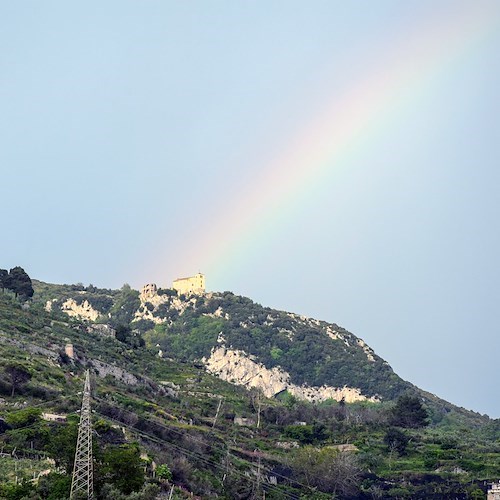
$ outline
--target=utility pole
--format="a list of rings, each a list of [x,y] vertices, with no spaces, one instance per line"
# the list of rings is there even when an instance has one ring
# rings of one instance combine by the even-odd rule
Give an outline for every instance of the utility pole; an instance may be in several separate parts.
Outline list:
[[[261,494],[263,494],[263,498],[265,498],[265,492],[262,492],[261,484],[262,480],[261,473],[261,457],[260,452],[257,448],[253,452],[258,454],[257,478],[256,483],[255,492],[253,498],[258,499],[256,498],[260,498]]]
[[[90,373],[87,369],[84,388],[80,419],[72,480],[70,498],[72,500],[79,498],[93,499],[93,469],[92,446],[92,431],[90,401]]]

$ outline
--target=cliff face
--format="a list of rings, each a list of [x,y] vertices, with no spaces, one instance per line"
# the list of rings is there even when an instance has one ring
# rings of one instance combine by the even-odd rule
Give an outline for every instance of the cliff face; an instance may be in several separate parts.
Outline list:
[[[299,399],[315,402],[320,402],[330,399],[349,402],[364,401],[368,400],[374,402],[379,400],[373,396],[369,398],[361,394],[360,389],[348,387],[337,388],[324,385],[320,387],[313,387],[306,385],[297,385],[290,382],[290,374],[279,367],[267,368],[243,351],[228,349],[224,347],[218,347],[213,349],[209,358],[203,358],[202,360],[208,372],[213,374],[226,381],[249,388],[259,388],[265,396],[272,397],[282,392],[286,391]]]
[[[96,321],[99,316],[99,312],[93,308],[91,304],[85,299],[80,305],[74,299],[70,298],[65,301],[61,306],[61,310],[69,316],[74,317],[85,320]]]

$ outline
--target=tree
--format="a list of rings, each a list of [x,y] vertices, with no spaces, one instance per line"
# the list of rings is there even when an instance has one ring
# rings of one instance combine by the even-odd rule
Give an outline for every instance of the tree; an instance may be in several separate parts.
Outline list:
[[[137,445],[123,445],[118,447],[114,446],[110,447],[104,452],[102,470],[105,482],[112,484],[122,492],[128,494],[141,489],[145,481],[144,464],[140,457],[140,451]]]
[[[0,498],[4,499],[13,500],[29,498],[33,498],[32,493],[33,495],[35,487],[34,484],[28,481],[23,481],[22,483],[16,484],[8,482],[0,484]]]
[[[16,389],[25,384],[30,380],[32,376],[30,370],[18,363],[9,363],[5,368],[5,372],[8,376],[11,382],[12,390],[11,397],[13,397],[15,393]]]
[[[398,398],[395,406],[391,410],[389,419],[391,424],[401,427],[410,428],[418,428],[427,426],[429,422],[427,410],[424,408],[420,398],[416,396],[408,395],[403,395]]]
[[[139,292],[130,288],[131,287],[125,284],[120,291],[110,312],[110,324],[115,327],[119,325],[128,325],[133,321],[135,313],[141,304],[139,297]]]
[[[139,491],[131,493],[130,495],[122,493],[119,489],[110,484],[106,483],[101,487],[99,494],[99,498],[109,499],[116,500],[153,500],[161,497],[157,496],[160,494],[160,489],[157,485],[150,483],[146,483],[143,488]],[[177,495],[171,498],[179,498]]]
[[[127,343],[128,340],[131,334],[131,329],[130,327],[126,325],[121,324],[116,327],[115,332],[115,339],[123,343]]]
[[[289,438],[296,440],[304,444],[309,444],[313,442],[313,429],[311,425],[287,425],[284,430],[284,435]]]
[[[16,297],[20,296],[27,299],[33,296],[34,292],[31,280],[29,276],[22,267],[16,266],[10,270],[5,287],[13,291]]]
[[[0,286],[2,289],[2,293],[7,287],[8,282],[8,278],[9,274],[8,271],[4,269],[0,269]]]
[[[41,476],[38,482],[38,493],[48,500],[56,500],[65,499],[69,497],[71,486],[71,475],[67,474],[63,474],[56,472],[51,472],[49,475]]]
[[[405,433],[400,430],[396,428],[389,428],[386,433],[384,437],[384,442],[388,447],[391,452],[394,450],[398,452],[399,455],[404,455],[406,451],[406,448],[409,442],[409,437]]]
[[[8,425],[15,429],[22,428],[22,427],[31,426],[40,420],[42,412],[40,408],[32,407],[28,407],[17,411],[12,412],[7,415],[5,420]]]
[[[78,418],[73,417],[69,417],[67,425],[62,426],[58,428],[57,432],[51,433],[46,448],[54,459],[58,467],[63,467],[69,475],[71,473],[74,463],[78,432]]]
[[[139,332],[131,330],[130,326],[121,324],[116,327],[115,334],[115,338],[119,341],[123,343],[127,344],[133,348],[145,347],[145,342]]]

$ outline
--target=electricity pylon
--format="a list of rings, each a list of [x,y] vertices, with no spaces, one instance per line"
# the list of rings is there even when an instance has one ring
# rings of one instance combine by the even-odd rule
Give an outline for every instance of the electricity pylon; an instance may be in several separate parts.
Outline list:
[[[92,446],[92,431],[90,401],[90,375],[88,369],[86,375],[81,411],[74,465],[71,488],[70,500],[78,498],[85,498],[89,500],[93,499],[93,469]]]

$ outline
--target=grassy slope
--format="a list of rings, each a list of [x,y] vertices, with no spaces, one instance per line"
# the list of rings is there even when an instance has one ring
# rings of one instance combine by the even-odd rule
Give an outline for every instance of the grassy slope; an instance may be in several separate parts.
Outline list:
[[[353,405],[341,410],[338,405],[314,407],[289,400],[284,406],[275,401],[257,400],[245,391],[206,374],[192,365],[162,360],[146,349],[131,349],[116,340],[88,333],[80,322],[68,319],[64,321],[45,312],[40,304],[33,304],[29,310],[24,310],[9,297],[0,294],[0,363],[4,365],[14,359],[32,368],[34,378],[11,399],[10,387],[5,375],[0,380],[0,390],[6,404],[0,407],[0,416],[13,412],[13,404],[41,405],[44,411],[70,413],[78,410],[84,368],[94,359],[115,365],[137,376],[141,382],[131,387],[109,375],[104,378],[94,377],[94,407],[102,421],[125,423],[128,439],[137,439],[156,461],[167,461],[176,472],[175,480],[196,492],[210,495],[225,490],[220,486],[221,466],[228,459],[231,472],[241,483],[242,491],[245,482],[253,485],[240,474],[257,470],[254,450],[261,450],[262,466],[268,470],[287,463],[290,453],[277,448],[276,444],[298,434],[303,446],[311,439],[304,432],[314,426],[306,426],[301,434],[293,425],[295,419],[325,427],[321,439],[311,440],[315,446],[325,446],[337,443],[354,442],[359,449],[358,458],[366,476],[361,487],[372,492],[380,487],[387,497],[408,494],[397,490],[405,489],[414,496],[421,482],[443,481],[454,486],[456,495],[459,488],[472,490],[471,480],[498,478],[500,474],[500,447],[498,423],[448,407],[442,412],[434,409],[434,424],[423,430],[406,431],[411,440],[404,457],[389,451],[383,441],[386,428],[383,405]],[[262,408],[262,426],[259,430],[236,426],[232,422],[233,415],[254,417],[259,402]],[[57,356],[67,341],[73,342],[78,359],[75,363],[65,364]],[[212,427],[219,396],[225,399],[216,427]],[[161,381],[176,385],[176,395],[170,395],[161,390]],[[42,351],[36,352],[36,346],[50,350],[54,356]],[[134,428],[150,436],[138,435]],[[188,462],[182,471],[182,459]]]

